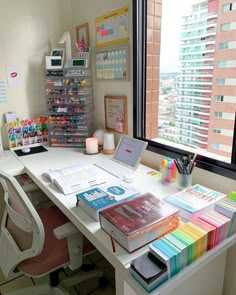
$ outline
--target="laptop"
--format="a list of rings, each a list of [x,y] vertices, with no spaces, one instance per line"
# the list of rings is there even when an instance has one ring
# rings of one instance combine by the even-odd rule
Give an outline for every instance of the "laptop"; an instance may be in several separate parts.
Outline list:
[[[127,176],[131,175],[136,171],[141,160],[141,158],[147,146],[147,142],[132,138],[126,136],[122,136],[119,141],[119,142],[111,159],[104,159],[98,162],[94,163],[94,165],[102,169],[119,178],[123,178]]]

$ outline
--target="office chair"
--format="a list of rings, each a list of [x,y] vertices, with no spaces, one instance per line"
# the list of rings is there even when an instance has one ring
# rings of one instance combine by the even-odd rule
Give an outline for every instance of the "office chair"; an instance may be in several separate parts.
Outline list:
[[[75,274],[59,282],[58,270],[68,265],[72,270],[82,266],[82,255],[94,249],[93,245],[87,240],[56,206],[41,209],[36,211],[23,189],[14,177],[0,171],[0,181],[3,187],[4,195],[5,209],[1,226],[0,243],[0,267],[6,279],[13,278],[20,272],[31,277],[39,277],[49,273],[50,280],[50,284],[43,284],[7,293],[10,295],[27,295],[38,294],[69,295],[68,291],[69,287],[91,278],[103,278],[102,271],[94,269],[92,271]]]

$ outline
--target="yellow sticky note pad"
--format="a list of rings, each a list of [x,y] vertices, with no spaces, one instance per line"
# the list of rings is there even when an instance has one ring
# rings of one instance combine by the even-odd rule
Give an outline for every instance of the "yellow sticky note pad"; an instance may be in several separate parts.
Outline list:
[[[146,173],[154,177],[159,177],[160,173],[157,171],[152,171],[154,170],[148,172]]]

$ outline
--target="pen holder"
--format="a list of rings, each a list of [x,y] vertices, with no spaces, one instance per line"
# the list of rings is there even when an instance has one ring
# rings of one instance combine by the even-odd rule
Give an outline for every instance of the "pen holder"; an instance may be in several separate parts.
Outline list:
[[[178,173],[177,180],[177,186],[179,190],[182,190],[187,188],[191,186],[192,184],[192,173],[190,174],[182,174]]]

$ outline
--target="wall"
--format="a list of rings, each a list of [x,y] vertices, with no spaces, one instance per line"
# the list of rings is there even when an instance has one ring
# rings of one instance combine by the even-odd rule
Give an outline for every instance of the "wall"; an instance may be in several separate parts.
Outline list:
[[[38,116],[46,115],[46,108],[43,72],[45,55],[49,55],[52,47],[59,47],[58,41],[63,32],[71,29],[71,8],[69,0],[42,0],[38,1],[26,0],[0,0],[0,34],[1,38],[0,47],[0,81],[5,81],[7,84],[5,68],[7,66],[13,66],[19,69],[21,77],[21,81],[19,85],[10,87],[7,85],[7,92],[8,100],[5,102],[0,102],[0,126],[4,126],[3,118],[3,114],[8,111],[16,111],[19,118],[35,118]],[[3,147],[7,148],[7,141],[4,135],[5,128],[2,128],[3,137]]]
[[[99,0],[99,4],[95,5],[93,0],[88,0],[84,1],[80,0],[71,0],[72,6],[72,18],[74,22],[73,25],[75,27],[86,22],[89,22],[90,34],[90,43],[93,47],[95,43],[95,18],[101,16],[106,13],[110,12],[123,7],[129,4],[130,24],[130,31],[132,27],[132,0]],[[129,82],[111,82],[99,81],[99,82],[94,79],[94,93],[95,115],[95,123],[96,129],[100,128],[104,128],[104,95],[122,95],[127,96],[128,102],[128,133],[132,136],[133,133],[132,128],[133,115],[132,108],[133,104],[132,89],[132,34],[130,34],[130,47],[131,57],[130,66],[131,78]],[[92,63],[93,61],[94,53],[93,48],[92,52],[91,57]],[[81,11],[80,7],[84,7]]]

